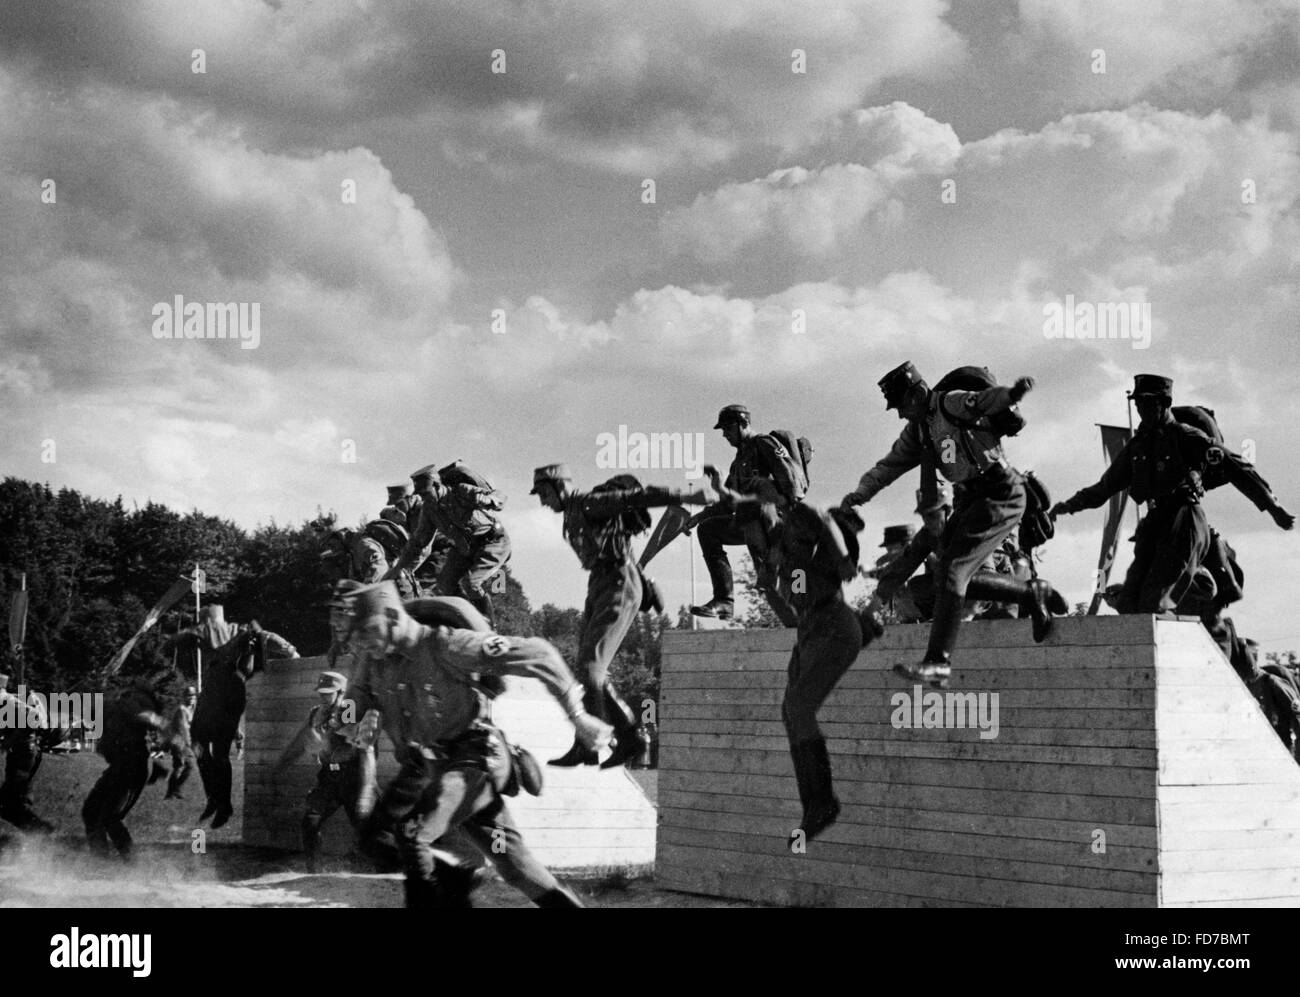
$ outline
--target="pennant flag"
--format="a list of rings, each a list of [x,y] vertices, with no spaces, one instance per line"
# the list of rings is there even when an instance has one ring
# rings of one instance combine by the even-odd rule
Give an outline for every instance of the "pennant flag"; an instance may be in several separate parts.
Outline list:
[[[190,591],[194,579],[182,575],[167,591],[163,596],[149,611],[140,627],[116,654],[108,666],[107,673],[112,675],[118,671],[137,642],[158,620],[169,608]]]
[[[1122,490],[1109,499],[1103,532],[1097,572],[1097,583],[1087,615],[1097,615],[1117,553],[1122,520],[1128,501],[1128,490]],[[1103,449],[1107,467],[1113,463],[1131,437],[1132,432],[1129,428],[1104,425],[1100,425]]]
[[[28,602],[28,591],[24,589],[12,594],[9,618],[9,632],[12,650],[16,653],[20,653],[24,644]]]

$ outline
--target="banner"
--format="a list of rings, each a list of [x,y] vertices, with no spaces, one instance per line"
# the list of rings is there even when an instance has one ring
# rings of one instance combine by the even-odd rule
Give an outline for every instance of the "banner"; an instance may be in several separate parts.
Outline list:
[[[143,623],[136,632],[117,653],[109,664],[107,670],[108,675],[118,671],[141,636],[156,623],[163,613],[191,590],[192,578],[183,576],[174,583],[159,601],[150,609]]]
[[[11,646],[14,653],[20,653],[24,643],[28,601],[28,591],[24,589],[13,593],[11,600],[9,619],[9,631]]]
[[[1117,552],[1123,516],[1128,504],[1128,490],[1122,490],[1110,498],[1103,530],[1101,548],[1096,576],[1097,583],[1087,615],[1097,615]],[[1104,456],[1107,468],[1114,462],[1131,437],[1131,429],[1098,424],[1101,431]]]

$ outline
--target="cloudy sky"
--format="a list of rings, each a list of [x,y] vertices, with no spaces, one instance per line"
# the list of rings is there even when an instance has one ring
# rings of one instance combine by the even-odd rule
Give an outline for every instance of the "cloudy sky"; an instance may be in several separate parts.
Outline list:
[[[985,363],[1005,381],[1030,373],[1039,387],[1022,405],[1031,427],[1008,448],[1063,498],[1103,470],[1096,422],[1126,423],[1125,390],[1139,371],[1172,375],[1179,400],[1210,405],[1292,510],[1300,506],[1296,448],[1300,282],[1300,17],[1296,3],[1150,0],[665,0],[655,4],[510,0],[129,0],[119,3],[13,0],[0,7],[0,459],[4,474],[229,516],[243,525],[299,521],[324,506],[350,522],[382,505],[383,487],[425,463],[463,457],[507,492],[515,571],[534,601],[579,605],[585,581],[552,516],[527,495],[533,465],[565,459],[587,485],[611,474],[596,463],[600,433],[703,432],[705,459],[726,465],[732,453],[711,425],[722,404],[746,402],[762,427],[793,427],[815,442],[813,499],[836,502],[898,434],[874,382],[907,358],[934,376],[959,363]],[[1297,541],[1229,488],[1208,498],[1210,518],[1238,548],[1248,573],[1247,600],[1233,615],[1268,648],[1300,647],[1294,607]],[[258,348],[229,341],[155,339],[154,306],[183,300],[258,304]],[[1150,341],[1047,339],[1043,307],[1070,296],[1080,303],[1150,305]],[[1075,601],[1088,597],[1103,515],[1067,519],[1042,568]],[[865,508],[870,545],[887,523],[909,521],[915,482],[903,481]],[[674,604],[688,598],[686,548],[666,551],[658,572]],[[641,473],[645,480],[684,484],[681,469]]]

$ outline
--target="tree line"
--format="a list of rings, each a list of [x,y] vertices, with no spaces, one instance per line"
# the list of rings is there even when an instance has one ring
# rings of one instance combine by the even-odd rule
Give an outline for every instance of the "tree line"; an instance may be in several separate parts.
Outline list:
[[[172,656],[162,652],[164,638],[195,622],[193,596],[184,597],[137,643],[117,676],[108,676],[106,666],[142,623],[147,612],[180,575],[190,575],[197,561],[207,575],[203,603],[222,602],[228,621],[253,621],[291,641],[305,657],[325,653],[330,642],[325,601],[330,589],[318,562],[324,537],[336,524],[336,514],[318,509],[314,519],[291,526],[272,522],[248,532],[230,520],[193,510],[184,514],[154,502],[128,508],[119,497],[112,502],[7,476],[0,485],[0,573],[6,592],[4,611],[7,623],[9,594],[18,589],[25,572],[29,603],[22,661],[27,687],[44,691],[106,691],[135,675],[176,678]],[[546,637],[573,663],[581,611],[547,604],[534,611],[520,583],[506,571],[505,592],[493,595],[498,627],[505,634]],[[630,703],[658,699],[661,634],[673,625],[666,617],[639,615],[610,671]],[[7,634],[0,652],[0,671],[13,675],[19,662]]]

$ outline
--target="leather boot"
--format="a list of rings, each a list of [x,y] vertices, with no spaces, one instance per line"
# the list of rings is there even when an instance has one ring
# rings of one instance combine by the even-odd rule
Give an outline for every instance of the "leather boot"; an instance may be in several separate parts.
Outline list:
[[[715,597],[707,603],[697,606],[691,606],[690,611],[693,615],[710,618],[716,618],[726,620],[732,619],[734,615],[734,603],[729,599],[722,599]]]
[[[611,683],[607,679],[602,690],[605,713],[603,719],[612,724],[615,732],[616,742],[609,758],[600,765],[603,770],[626,764],[639,754],[641,746],[636,734],[637,727],[635,716],[631,710],[618,694]]]
[[[559,757],[548,761],[546,764],[557,767],[575,767],[583,765],[597,765],[599,761],[598,752],[583,746],[576,736],[568,752]],[[594,695],[589,687],[584,692],[583,701],[584,707],[589,714],[602,720],[606,719],[603,696],[598,693]]]
[[[963,598],[944,587],[938,592],[927,652],[922,662],[918,665],[899,663],[894,666],[894,672],[912,681],[924,682],[936,688],[946,688],[950,674],[950,660],[961,624],[964,609]]]
[[[828,753],[824,739],[814,738],[800,742],[792,747],[791,752],[796,761],[796,778],[799,783],[803,812],[799,828],[803,833],[803,841],[812,841],[836,820],[840,812],[840,804],[833,791],[832,772]],[[797,839],[793,835],[791,845]]]
[[[309,872],[316,873],[321,870],[320,849],[320,829],[322,821],[319,815],[313,814],[306,814],[303,818],[301,826],[301,832],[306,864]]]
[[[1022,614],[1027,612],[1032,620],[1034,642],[1041,643],[1051,633],[1054,620],[1054,612],[1068,612],[1068,605],[1062,596],[1044,579],[1034,579],[1024,582],[998,572],[979,572],[972,578],[967,589],[967,598],[1017,604]]]

